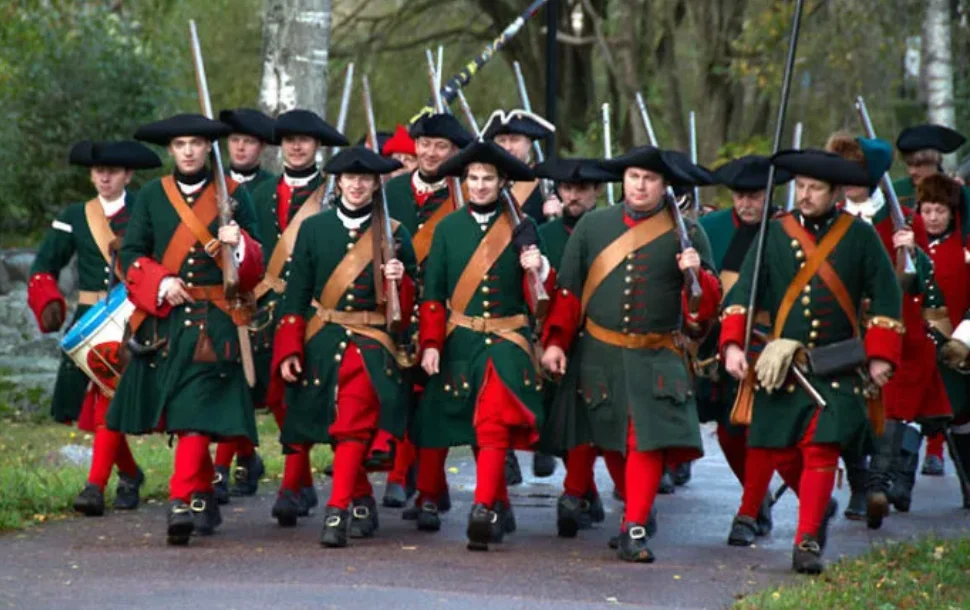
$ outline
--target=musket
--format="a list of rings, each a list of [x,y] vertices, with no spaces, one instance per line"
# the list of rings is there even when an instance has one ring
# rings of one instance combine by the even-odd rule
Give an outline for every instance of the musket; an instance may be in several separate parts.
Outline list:
[[[788,185],[786,210],[790,212],[795,208],[796,200],[796,188],[795,181],[791,180]],[[795,126],[793,141],[793,149],[800,150],[801,146],[803,130],[803,122],[797,122]]]
[[[336,130],[341,133],[345,130],[350,98],[353,84],[355,63],[350,62],[347,67],[336,126]],[[330,175],[328,178],[325,195],[322,201],[323,206],[327,206],[335,190],[336,182],[336,175]],[[339,147],[333,146],[330,151],[331,158],[339,152]]]
[[[530,98],[526,86],[520,63],[516,60],[513,65],[520,101],[525,111],[531,114],[532,108]],[[549,198],[553,191],[552,182],[544,178],[540,180],[541,192],[544,200]],[[533,140],[532,144],[537,163],[543,163],[545,159],[542,148],[538,141]]]
[[[532,310],[536,318],[541,319],[545,317],[548,312],[549,302],[549,297],[538,273],[534,270],[529,270],[527,274],[528,299]],[[500,190],[500,196],[506,206],[512,225],[513,229],[523,222],[518,206],[506,185]],[[460,90],[457,94],[463,112],[469,125],[477,138],[481,139],[481,130],[463,93]]]
[[[604,159],[608,160],[612,158],[610,108],[609,103],[603,103],[601,108],[603,132]],[[607,182],[607,201],[611,207],[616,204],[614,189],[614,184],[611,182]]]
[[[373,261],[375,289],[378,303],[384,303],[388,331],[397,332],[402,319],[402,314],[397,282],[388,282],[385,293],[384,286],[383,265],[395,258],[394,245],[394,238],[383,176],[379,176],[381,200],[380,206],[374,205],[373,235],[375,256]],[[380,149],[373,108],[368,76],[365,74],[362,79],[364,105],[371,148],[379,155]]]
[[[437,87],[435,93],[425,106],[411,120],[412,125],[421,116],[437,112],[438,105],[436,98],[441,97],[446,107],[457,95],[457,91],[467,85],[478,71],[486,64],[521,30],[525,23],[539,11],[550,0],[534,0],[528,7],[476,56],[457,74],[450,78],[443,87]]]
[[[689,234],[672,187],[668,185],[666,193],[682,251],[693,247]],[[699,308],[702,295],[702,291],[696,271],[688,268],[684,273],[688,292],[688,310],[695,315]],[[642,119],[648,134],[650,144],[656,148],[659,146],[642,93],[636,92],[635,99]]]
[[[694,165],[698,165],[698,153],[696,123],[696,113],[692,110],[689,114],[690,146],[690,153],[691,161]],[[701,207],[700,198],[700,188],[696,184],[693,188],[693,203],[692,208],[695,221],[700,216]]]
[[[429,80],[433,95],[434,103],[434,111],[437,113],[444,113],[445,107],[438,85],[439,79],[432,54],[430,49],[426,49],[426,57],[428,65],[429,75]],[[450,180],[455,202],[457,207],[464,207],[464,202],[460,179],[453,176]]]
[[[895,232],[907,227],[906,220],[889,174],[887,171],[881,178],[881,185],[888,198],[889,213]],[[911,251],[906,248],[898,248],[896,259],[896,271],[901,286],[905,290],[911,288],[917,277],[917,275]],[[872,139],[877,137],[863,97],[859,96],[856,100],[855,105],[867,137]]]

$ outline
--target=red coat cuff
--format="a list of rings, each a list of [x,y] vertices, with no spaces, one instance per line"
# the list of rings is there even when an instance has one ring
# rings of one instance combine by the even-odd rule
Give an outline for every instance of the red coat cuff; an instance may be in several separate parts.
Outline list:
[[[164,266],[149,257],[141,257],[133,262],[128,268],[126,278],[126,284],[128,291],[128,297],[136,307],[156,317],[166,317],[172,308],[168,302],[164,301],[159,305],[158,295],[161,282],[164,278],[174,276]]]
[[[442,350],[446,335],[447,310],[441,301],[428,301],[423,303],[420,308],[419,325],[419,344],[422,352],[427,349],[432,348]]]
[[[733,312],[730,307],[721,318],[721,324],[719,340],[719,352],[723,353],[724,350],[728,345],[733,344],[743,348],[745,341],[745,337],[746,317],[744,308],[735,306],[736,308]]]
[[[287,314],[280,320],[274,336],[273,353],[271,369],[274,376],[278,375],[280,366],[284,360],[291,356],[298,356],[302,364],[304,357],[304,341],[306,329],[306,321],[304,317],[296,314]]]
[[[578,331],[581,320],[581,302],[570,290],[564,288],[560,288],[551,293],[552,301],[549,314],[545,321],[542,336],[542,344],[546,348],[556,345],[565,351],[569,350]]]
[[[66,302],[59,290],[56,279],[51,273],[39,273],[32,276],[29,281],[27,299],[29,307],[32,311],[38,324],[40,331],[45,333],[57,331],[59,328],[44,328],[41,321],[41,315],[46,306],[52,302],[60,302],[62,314],[66,313]],[[61,322],[63,325],[63,314]]]
[[[241,231],[244,247],[244,251],[243,260],[238,270],[239,282],[239,290],[244,293],[252,290],[257,286],[264,274],[263,254],[261,245],[244,231]]]
[[[701,269],[698,274],[698,278],[702,291],[702,295],[697,314],[693,315],[689,312],[686,287],[682,292],[682,309],[686,321],[697,324],[709,321],[717,315],[722,294],[719,279],[712,273],[705,269]]]
[[[878,326],[870,326],[865,332],[865,350],[869,359],[880,359],[891,363],[895,368],[899,367],[902,356],[902,334],[895,329]]]

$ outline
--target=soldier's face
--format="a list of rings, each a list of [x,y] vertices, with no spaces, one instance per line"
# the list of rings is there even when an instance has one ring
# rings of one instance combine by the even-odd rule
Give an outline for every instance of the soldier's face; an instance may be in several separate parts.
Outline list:
[[[204,138],[197,136],[183,136],[174,138],[169,145],[168,150],[173,159],[178,170],[185,174],[194,174],[203,169],[207,158],[212,149],[212,143]]]
[[[529,138],[521,134],[501,134],[494,137],[494,142],[516,158],[525,163],[529,163],[532,142]]]
[[[932,235],[939,235],[945,232],[949,227],[952,216],[952,212],[948,206],[935,202],[927,202],[920,202],[919,208],[920,214],[924,222],[927,232]]]
[[[228,137],[228,148],[230,159],[232,166],[238,169],[247,170],[253,168],[259,163],[259,159],[264,147],[263,143],[255,137],[249,135],[233,133]]]
[[[759,223],[765,203],[766,191],[763,189],[758,191],[732,191],[732,196],[734,211],[741,221],[747,224]]]
[[[574,183],[562,182],[557,185],[557,190],[559,197],[563,204],[563,213],[569,216],[577,217],[594,208],[598,197],[602,190],[602,187],[593,183]]]
[[[356,174],[346,173],[338,176],[337,181],[337,186],[339,187],[342,199],[345,204],[354,209],[360,208],[370,202],[379,185],[378,177],[372,174]]]
[[[801,214],[805,217],[811,218],[824,215],[835,204],[837,191],[833,186],[826,182],[812,178],[801,176],[796,176],[796,204]]]
[[[442,163],[454,155],[457,151],[457,147],[449,140],[442,138],[438,138],[421,136],[416,139],[415,144],[417,156],[417,167],[424,175],[434,175]]]
[[[664,195],[666,183],[662,175],[652,171],[641,168],[632,167],[625,169],[623,183],[625,201],[634,209],[640,211],[648,211],[658,206]]]
[[[907,173],[910,177],[915,185],[917,185],[925,178],[939,173],[939,166],[933,162],[919,162],[917,163],[907,163],[906,168]]]
[[[869,188],[864,186],[847,186],[845,189],[846,198],[853,202],[861,203],[869,199],[870,195]]]
[[[393,153],[392,158],[402,163],[403,167],[400,169],[396,170],[389,175],[389,179],[399,175],[413,172],[417,167],[417,156],[404,153]]]
[[[118,167],[106,167],[96,166],[91,168],[90,175],[92,183],[101,197],[107,200],[114,200],[120,197],[124,191],[125,187],[129,184],[133,175],[133,171]]]
[[[281,147],[285,166],[294,169],[302,169],[307,167],[315,162],[315,157],[319,142],[315,138],[305,135],[291,135],[282,137]]]
[[[468,166],[465,180],[469,193],[469,199],[473,204],[486,205],[496,201],[502,182],[495,167],[487,164],[473,163]]]

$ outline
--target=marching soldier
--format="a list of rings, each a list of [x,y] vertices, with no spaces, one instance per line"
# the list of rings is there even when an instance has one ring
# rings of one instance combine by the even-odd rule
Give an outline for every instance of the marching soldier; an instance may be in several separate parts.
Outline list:
[[[482,132],[485,139],[493,141],[526,165],[533,165],[533,142],[547,138],[556,128],[540,117],[523,110],[513,110],[506,114],[499,110],[490,117]],[[547,219],[543,210],[545,202],[539,180],[519,181],[511,186],[511,191],[521,210],[535,221],[540,227]]]
[[[624,201],[609,208],[588,213],[578,224],[566,245],[552,309],[544,325],[542,365],[554,376],[565,373],[556,410],[566,414],[556,426],[556,442],[568,449],[589,443],[605,451],[625,453],[625,508],[617,550],[620,560],[651,563],[655,557],[647,545],[649,517],[665,467],[702,455],[699,425],[688,372],[684,362],[680,332],[686,317],[697,324],[715,317],[721,294],[717,279],[710,269],[710,247],[702,229],[688,220],[689,234],[695,246],[681,251],[671,207],[677,204],[664,194],[667,186],[682,178],[660,149],[642,146],[601,166],[623,177]],[[703,291],[695,315],[685,312],[684,272],[695,272]]]
[[[469,192],[469,206],[446,217],[436,231],[425,270],[420,319],[421,368],[430,376],[413,425],[416,445],[424,450],[466,445],[477,446],[477,477],[473,504],[467,530],[469,550],[487,550],[489,543],[500,543],[505,535],[516,529],[505,480],[505,456],[508,449],[530,449],[536,442],[543,422],[542,381],[531,350],[530,307],[526,300],[527,273],[534,273],[550,284],[555,275],[540,250],[534,223],[524,215],[514,230],[510,211],[502,204],[500,194],[510,181],[532,180],[532,170],[493,142],[476,141],[440,167],[439,175],[464,176]],[[422,501],[417,525],[422,531],[441,528],[435,496],[418,481]]]
[[[72,204],[60,212],[45,235],[32,266],[28,289],[28,303],[42,332],[55,332],[63,326],[66,313],[66,302],[57,285],[57,277],[73,256],[77,254],[79,283],[78,306],[71,324],[75,324],[90,307],[106,296],[113,272],[111,268],[130,217],[134,197],[127,189],[135,170],[159,167],[161,162],[157,155],[141,144],[129,141],[81,142],[72,147],[68,160],[72,164],[88,168],[97,196],[87,202]],[[105,426],[105,418],[110,400],[65,353],[62,359],[55,385],[51,408],[54,421],[68,423],[76,421],[80,429],[94,434],[92,461],[86,485],[73,503],[74,510],[88,516],[102,516],[105,508],[104,491],[114,466],[119,467],[114,509],[125,510],[137,509],[144,474],[137,465],[124,435]]]
[[[412,173],[417,167],[417,160],[415,144],[408,131],[403,125],[398,124],[393,135],[384,142],[381,148],[381,154],[386,157],[389,157],[400,162],[403,165],[389,174],[389,179],[394,178],[400,175]]]
[[[332,209],[306,220],[299,233],[294,250],[274,344],[273,363],[274,384],[281,380],[290,384],[286,392],[287,413],[280,440],[289,447],[323,443],[335,443],[332,493],[326,507],[320,541],[326,547],[346,547],[348,537],[371,537],[378,528],[377,509],[364,467],[365,456],[379,428],[398,438],[404,434],[410,393],[396,359],[397,342],[384,328],[386,324],[384,306],[377,302],[373,256],[375,239],[384,239],[381,223],[375,219],[381,175],[397,169],[400,164],[359,145],[343,151],[329,161],[323,170],[337,176],[338,193]],[[385,282],[399,282],[401,309],[409,312],[415,293],[413,279],[416,267],[409,232],[401,226],[395,231],[399,257],[386,262],[382,269]]]
[[[755,520],[775,469],[799,497],[799,518],[793,550],[793,570],[816,574],[824,570],[821,555],[826,543],[828,523],[839,507],[831,497],[840,454],[851,456],[865,453],[870,440],[865,398],[857,367],[865,366],[873,384],[883,387],[899,364],[902,341],[901,296],[892,266],[877,234],[869,224],[837,209],[843,185],[872,184],[865,170],[858,164],[819,150],[778,152],[771,162],[796,176],[798,210],[769,222],[764,253],[764,285],[758,290],[757,309],[771,312],[772,332],[750,375],[744,335],[747,302],[753,288],[754,252],[747,254],[738,281],[724,303],[719,342],[728,374],[743,381],[731,420],[749,424],[748,447],[742,503],[732,529],[740,522]],[[800,368],[804,350],[836,346],[838,358],[824,358],[824,351],[814,351],[811,372],[804,372],[808,387],[798,385],[789,370],[794,360]],[[859,313],[864,295],[870,299],[864,342],[860,338]]]
[[[167,514],[169,544],[186,544],[191,534],[211,535],[222,520],[213,493],[214,468],[209,451],[210,441],[244,437],[256,442],[256,429],[252,402],[243,369],[251,355],[238,330],[250,323],[246,310],[228,299],[223,287],[222,248],[232,248],[232,264],[238,268],[238,293],[244,295],[255,287],[264,269],[252,205],[247,193],[228,180],[234,222],[220,226],[216,187],[206,161],[215,140],[228,134],[228,126],[200,115],[182,114],[138,128],[135,138],[166,147],[176,163],[174,173],[148,183],[139,193],[119,256],[131,302],[137,307],[130,320],[132,358],[121,379],[107,417],[109,428],[133,435],[163,430],[177,438]]]

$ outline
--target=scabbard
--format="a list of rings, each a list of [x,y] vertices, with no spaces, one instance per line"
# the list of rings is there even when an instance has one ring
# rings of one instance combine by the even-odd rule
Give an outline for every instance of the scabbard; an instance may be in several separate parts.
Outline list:
[[[250,388],[254,387],[256,383],[256,375],[248,326],[237,326],[237,332],[239,341],[240,357],[246,382]]]

